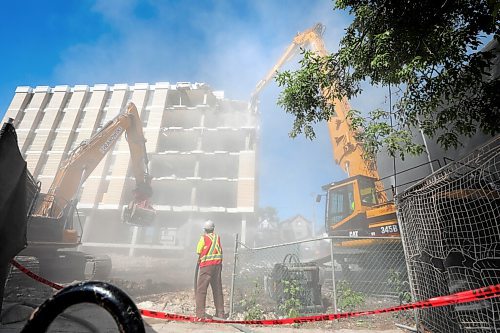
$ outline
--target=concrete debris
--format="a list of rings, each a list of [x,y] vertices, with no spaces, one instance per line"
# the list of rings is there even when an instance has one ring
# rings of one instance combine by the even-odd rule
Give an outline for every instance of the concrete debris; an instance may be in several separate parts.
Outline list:
[[[195,314],[195,307],[192,276],[193,270],[176,269],[177,260],[162,258],[149,258],[145,257],[137,258],[125,256],[113,256],[113,270],[110,282],[126,292],[135,302],[138,308],[150,310],[191,316]],[[15,333],[20,331],[26,320],[32,313],[33,308],[19,305],[21,303],[40,304],[52,295],[55,291],[50,288],[32,281],[27,277],[19,275],[14,279],[10,279],[6,287],[6,299],[5,308],[15,305],[10,313],[4,310],[3,322],[0,328],[0,333]],[[394,326],[394,318],[387,315],[378,317],[366,317],[343,321],[310,323],[293,329],[302,332],[315,333],[332,332],[379,332],[390,333],[403,332]],[[240,327],[231,326],[227,324],[210,324],[175,322],[149,318],[144,318],[147,333],[184,332],[233,332],[242,331]],[[116,331],[116,326],[111,317],[103,309],[91,304],[80,304],[66,310],[66,314],[76,317],[98,326],[99,331]],[[54,332],[90,332],[81,323],[65,318],[58,319],[54,323]],[[262,333],[282,333],[292,331],[290,325],[272,327],[264,326],[247,326],[243,327],[247,332]],[[229,274],[223,274],[225,310],[229,311],[229,298],[230,283]],[[211,291],[207,295],[207,305],[206,312],[211,315],[215,314]],[[237,320],[244,320],[244,313],[235,313],[233,318]],[[264,313],[264,317],[269,319],[279,317],[272,313]]]

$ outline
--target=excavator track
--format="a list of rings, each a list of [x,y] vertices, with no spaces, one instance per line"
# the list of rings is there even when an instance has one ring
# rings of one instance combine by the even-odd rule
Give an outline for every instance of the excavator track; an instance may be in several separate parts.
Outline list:
[[[111,258],[105,255],[96,256],[82,252],[74,251],[59,251],[50,254],[44,253],[39,256],[19,256],[14,259],[34,273],[41,276],[46,279],[58,283],[68,283],[76,281],[95,280],[106,280],[109,276],[112,267]],[[31,284],[24,274],[16,269],[12,269],[9,278],[9,283]]]
[[[98,255],[100,256],[86,254],[86,269],[85,273],[86,279],[97,280],[104,280],[108,279],[111,272],[112,266],[111,258],[106,255]]]
[[[36,285],[38,282],[32,279],[27,276],[22,272],[12,266],[11,267],[7,278],[6,285],[12,285],[22,287],[28,287]],[[40,274],[39,269],[39,262],[37,258],[32,256],[18,256],[13,258],[19,263],[34,273],[38,275]]]

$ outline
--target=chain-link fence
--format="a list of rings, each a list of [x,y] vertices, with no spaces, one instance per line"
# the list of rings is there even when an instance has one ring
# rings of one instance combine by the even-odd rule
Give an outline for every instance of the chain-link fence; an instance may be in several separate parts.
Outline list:
[[[419,300],[500,283],[500,136],[461,160],[453,163],[433,174],[398,196],[397,203],[414,299]],[[421,309],[417,311],[417,318],[422,330],[447,333],[454,332],[500,332],[500,299],[492,299],[474,303],[438,308]]]
[[[250,248],[242,244],[238,243],[234,268],[231,298],[231,314],[235,317],[250,319],[289,317],[300,315],[369,310],[409,303],[411,299],[403,248],[400,239],[395,237],[332,237],[254,248]],[[404,322],[411,324],[413,315],[407,311]]]

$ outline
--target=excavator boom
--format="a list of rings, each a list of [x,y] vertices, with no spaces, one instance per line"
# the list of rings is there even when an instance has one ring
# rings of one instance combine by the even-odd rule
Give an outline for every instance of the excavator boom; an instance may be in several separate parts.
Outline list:
[[[148,160],[145,145],[145,140],[142,128],[142,124],[135,105],[130,102],[126,111],[118,115],[88,140],[83,142],[75,149],[69,155],[58,170],[48,192],[39,206],[35,208],[34,216],[59,218],[65,211],[65,207],[72,203],[76,204],[80,189],[86,180],[101,161],[112,149],[123,133],[126,133],[131,157],[131,168],[136,181],[135,201],[128,205],[131,211],[137,206],[139,210],[144,209],[148,210],[152,213],[143,215],[150,217],[149,221],[142,217],[138,224],[150,224],[155,215],[153,209],[147,201],[152,194],[148,169]],[[134,224],[134,214],[125,214],[126,222]]]
[[[346,98],[338,99],[331,97],[334,86],[323,90],[322,94],[330,104],[334,106],[334,114],[328,121],[328,128],[335,162],[350,177],[342,181],[329,184],[322,187],[327,193],[327,212],[326,221],[328,231],[337,235],[360,236],[364,235],[373,236],[391,234],[396,235],[398,232],[394,205],[388,202],[386,194],[379,180],[379,175],[375,163],[365,159],[362,145],[357,140],[355,134],[351,129],[348,115],[350,108]],[[251,96],[250,107],[256,109],[260,92],[276,75],[283,65],[293,57],[299,49],[309,47],[318,57],[328,56],[322,37],[324,26],[319,23],[311,28],[297,34],[278,61],[257,85]]]
[[[364,153],[362,147],[357,141],[349,126],[349,122],[347,116],[350,108],[348,102],[345,98],[341,100],[329,98],[329,102],[334,105],[335,110],[335,114],[328,122],[328,127],[332,144],[335,162],[346,172],[349,177],[357,175],[361,175],[378,179],[379,177],[376,168],[363,158]],[[311,28],[297,34],[290,45],[286,49],[283,54],[272,68],[256,86],[251,96],[251,107],[255,107],[257,103],[261,91],[276,75],[281,68],[286,63],[295,55],[300,48],[310,47],[318,56],[324,56],[328,55],[322,37],[324,30],[324,26],[320,23],[318,23]],[[328,91],[324,91],[323,94],[328,95]]]
[[[295,56],[300,48],[310,44],[319,54],[323,56],[327,54],[321,36],[324,30],[324,26],[318,22],[315,26],[301,33],[298,33],[279,59],[273,67],[268,72],[263,79],[258,82],[251,96],[251,104],[253,107],[257,103],[260,93],[275,76],[282,66]]]
[[[70,250],[80,245],[80,237],[73,225],[73,217],[79,198],[79,193],[83,184],[106,155],[111,152],[112,148],[125,132],[131,156],[131,169],[136,181],[136,187],[134,191],[134,200],[124,207],[122,217],[125,222],[135,225],[143,226],[152,224],[156,215],[155,211],[149,203],[149,199],[152,195],[151,180],[148,171],[148,162],[141,120],[134,104],[130,103],[125,111],[119,114],[89,139],[83,142],[69,154],[68,158],[61,164],[47,193],[38,195],[33,211],[29,217],[27,234],[28,246],[23,250],[22,255],[37,257],[39,264],[39,273],[46,278],[68,283],[75,280],[107,278],[111,270],[111,258],[105,255],[93,255],[78,251]],[[87,276],[90,271],[92,276]]]

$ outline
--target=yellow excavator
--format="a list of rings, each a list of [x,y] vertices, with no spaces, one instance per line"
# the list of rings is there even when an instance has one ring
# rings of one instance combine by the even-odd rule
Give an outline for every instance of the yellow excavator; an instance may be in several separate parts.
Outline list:
[[[349,109],[348,99],[338,99],[328,98],[329,102],[334,105],[335,115],[327,122],[335,161],[346,173],[349,178],[325,185],[323,189],[327,195],[327,201],[325,222],[327,231],[330,236],[348,236],[352,237],[373,236],[399,236],[395,205],[388,201],[375,164],[363,159],[363,149],[350,128],[347,116]],[[301,48],[309,47],[319,56],[328,56],[322,37],[325,27],[320,23],[307,30],[298,33],[274,66],[258,84],[251,96],[250,106],[255,109],[261,91],[276,75],[283,65],[296,55]],[[356,246],[367,243],[372,243],[374,240],[353,240],[342,242],[343,246]],[[322,92],[328,96],[328,90]]]
[[[81,238],[74,226],[73,220],[82,186],[92,172],[113,147],[124,132],[126,135],[131,157],[131,169],[135,177],[136,185],[134,191],[134,199],[123,209],[122,216],[123,222],[133,225],[142,226],[148,226],[152,224],[157,214],[150,204],[148,199],[152,196],[151,179],[148,170],[148,161],[141,121],[136,106],[130,102],[126,110],[115,117],[89,139],[75,148],[61,164],[47,193],[38,195],[31,213],[28,219],[28,228],[27,232],[28,246],[20,255],[33,256],[39,258],[39,271],[45,277],[51,277],[63,280],[83,279],[85,275],[94,278],[103,278],[111,271],[111,263],[108,257],[104,256],[99,258],[80,252],[66,249],[76,248],[80,243]]]

